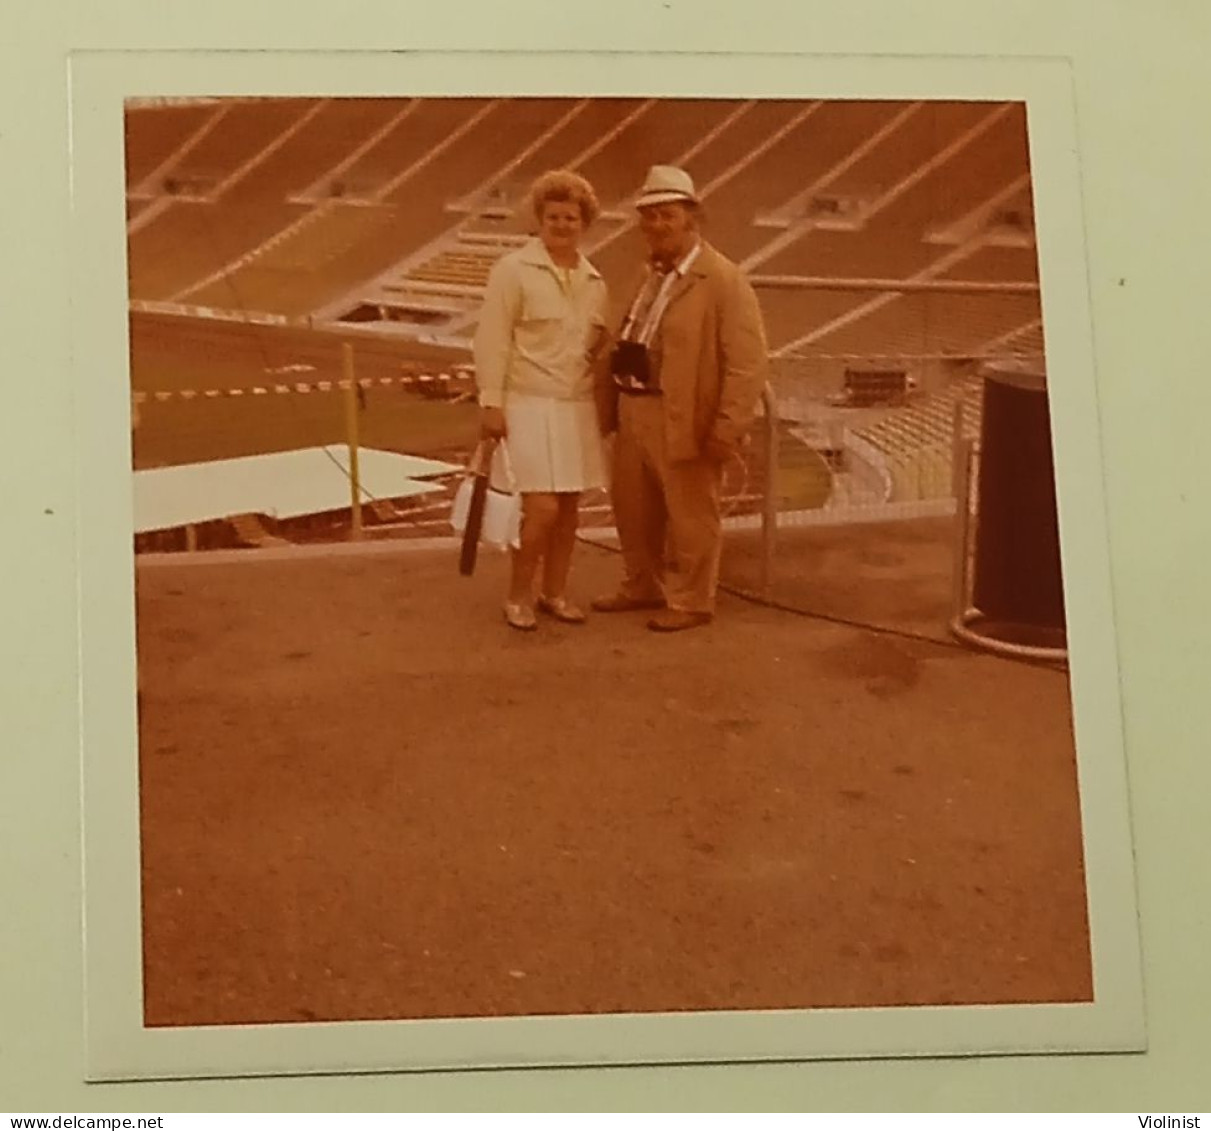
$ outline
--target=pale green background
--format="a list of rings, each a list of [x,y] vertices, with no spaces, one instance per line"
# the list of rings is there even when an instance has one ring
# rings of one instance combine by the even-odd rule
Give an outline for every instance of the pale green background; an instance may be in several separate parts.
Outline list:
[[[1194,1077],[1209,1055],[1208,898],[1206,787],[1198,724],[1208,711],[1195,649],[1208,600],[1196,585],[1197,534],[1208,526],[1196,472],[1207,395],[1194,379],[1209,342],[1204,313],[1208,152],[1206,113],[1211,84],[1198,77],[1211,36],[1211,11],[1202,0],[1145,5],[1116,3],[912,2],[821,4],[633,2],[586,6],[510,3],[507,17],[487,5],[443,4],[431,12],[381,0],[299,12],[286,2],[212,3],[169,16],[154,0],[112,0],[95,8],[61,3],[6,15],[0,166],[4,171],[0,281],[9,400],[2,418],[5,504],[3,638],[12,643],[2,695],[6,738],[0,792],[5,832],[0,1067],[0,1110],[390,1110],[466,1108],[959,1109],[1206,1110],[1211,1092]],[[1111,534],[1145,950],[1151,1051],[1145,1056],[493,1073],[84,1087],[81,1011],[73,481],[66,319],[66,51],[85,47],[578,49],[1055,55],[1074,57]]]

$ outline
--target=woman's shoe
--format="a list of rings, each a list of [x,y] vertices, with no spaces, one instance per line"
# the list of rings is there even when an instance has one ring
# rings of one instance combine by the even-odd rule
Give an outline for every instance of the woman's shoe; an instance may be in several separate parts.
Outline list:
[[[537,608],[542,612],[562,622],[570,624],[583,624],[587,619],[585,613],[579,608],[571,603],[564,597],[549,598],[541,595],[537,601]]]
[[[530,606],[520,603],[506,602],[504,606],[504,616],[509,626],[520,631],[532,631],[538,628],[534,611]]]

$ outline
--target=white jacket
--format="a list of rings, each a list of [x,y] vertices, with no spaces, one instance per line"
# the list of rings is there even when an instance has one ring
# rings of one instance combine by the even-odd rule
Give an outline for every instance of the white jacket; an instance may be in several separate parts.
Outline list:
[[[480,405],[501,407],[509,392],[571,400],[587,399],[593,396],[591,365],[594,352],[604,340],[608,298],[605,282],[595,267],[582,254],[576,267],[561,273],[540,239],[534,237],[526,245],[500,259],[491,271],[473,345]]]

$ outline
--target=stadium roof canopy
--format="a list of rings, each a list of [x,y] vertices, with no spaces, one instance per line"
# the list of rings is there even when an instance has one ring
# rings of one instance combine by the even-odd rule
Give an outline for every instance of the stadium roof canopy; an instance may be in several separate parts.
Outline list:
[[[342,509],[351,505],[346,447],[317,448],[137,471],[134,476],[134,516],[136,533],[167,529],[250,513],[286,518]],[[440,490],[438,485],[417,480],[458,470],[457,465],[396,453],[364,448],[359,450],[359,477],[365,498],[389,499],[412,496]]]

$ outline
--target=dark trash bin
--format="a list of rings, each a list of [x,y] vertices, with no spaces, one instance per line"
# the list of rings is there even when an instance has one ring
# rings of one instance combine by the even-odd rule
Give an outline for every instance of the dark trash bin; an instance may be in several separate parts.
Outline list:
[[[962,613],[962,622],[973,630],[981,643],[1001,641],[1014,646],[1058,650],[1066,648],[1066,624],[1052,444],[1045,370],[1041,364],[1007,360],[982,366],[983,400],[971,574],[971,608]]]

